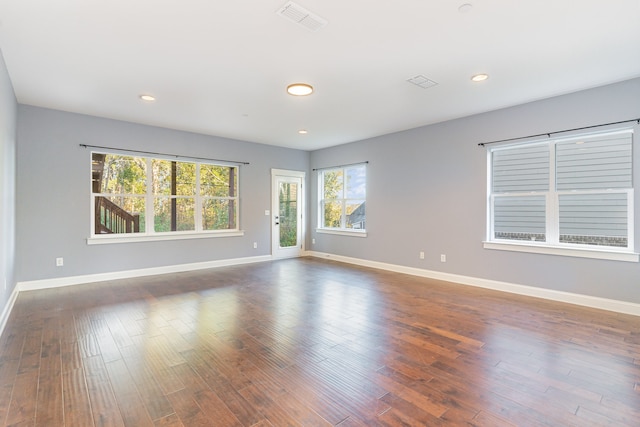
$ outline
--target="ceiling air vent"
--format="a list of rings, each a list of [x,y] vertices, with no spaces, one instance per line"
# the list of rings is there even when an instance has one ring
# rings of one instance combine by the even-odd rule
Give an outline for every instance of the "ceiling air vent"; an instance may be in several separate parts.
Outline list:
[[[407,80],[408,82],[425,89],[432,87],[438,84],[438,83],[434,81],[429,79],[423,75],[418,75]]]
[[[328,21],[314,14],[293,2],[287,2],[284,6],[277,10],[277,14],[293,22],[304,27],[309,30],[314,32],[322,28],[327,25]]]

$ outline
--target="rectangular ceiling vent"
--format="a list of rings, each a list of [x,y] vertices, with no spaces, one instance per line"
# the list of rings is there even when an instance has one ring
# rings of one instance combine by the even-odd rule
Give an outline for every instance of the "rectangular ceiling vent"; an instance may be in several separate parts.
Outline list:
[[[293,2],[287,2],[284,6],[277,10],[277,14],[285,18],[314,32],[322,28],[327,25],[328,21],[314,14]]]
[[[434,81],[429,79],[423,75],[418,75],[407,80],[408,82],[420,87],[424,89],[430,88],[438,84],[438,83]]]

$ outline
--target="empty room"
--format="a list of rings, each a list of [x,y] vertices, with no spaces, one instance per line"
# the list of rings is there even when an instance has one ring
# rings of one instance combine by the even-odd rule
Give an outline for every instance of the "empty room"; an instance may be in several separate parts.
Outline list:
[[[0,1],[0,426],[94,427],[105,426],[256,426],[640,426],[640,212],[640,145],[640,4],[637,0],[516,2],[503,0],[450,0],[377,2],[325,0],[151,1]]]

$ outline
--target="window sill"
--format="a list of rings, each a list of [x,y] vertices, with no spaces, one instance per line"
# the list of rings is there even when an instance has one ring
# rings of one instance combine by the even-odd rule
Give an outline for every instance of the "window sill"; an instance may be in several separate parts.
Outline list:
[[[507,242],[483,242],[484,248],[488,249],[510,251],[545,254],[575,257],[609,260],[631,262],[640,262],[640,254],[632,252],[610,249],[587,248],[565,247],[530,244]]]
[[[348,236],[357,237],[367,237],[367,233],[366,230],[345,230],[329,229],[317,228],[315,232],[322,234],[328,234]]]
[[[87,245],[113,244],[126,243],[147,242],[160,241],[212,238],[233,237],[244,236],[244,230],[234,230],[232,231],[200,232],[185,232],[159,233],[152,235],[145,234],[141,235],[117,235],[113,234],[98,236],[87,238]]]

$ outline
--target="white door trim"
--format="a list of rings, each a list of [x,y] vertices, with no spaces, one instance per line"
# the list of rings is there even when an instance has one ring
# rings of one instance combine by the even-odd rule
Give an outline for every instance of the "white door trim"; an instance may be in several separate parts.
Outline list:
[[[271,204],[272,206],[270,219],[271,229],[271,254],[273,258],[284,258],[289,257],[302,256],[305,250],[306,226],[306,172],[280,169],[271,169],[272,183]],[[298,202],[299,209],[300,233],[299,237],[300,241],[297,249],[280,249],[279,240],[279,229],[276,224],[276,217],[279,213],[279,195],[277,185],[278,179],[280,177],[300,179],[301,185]]]

